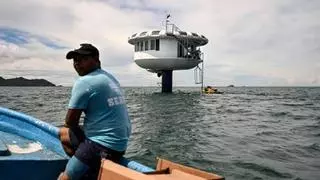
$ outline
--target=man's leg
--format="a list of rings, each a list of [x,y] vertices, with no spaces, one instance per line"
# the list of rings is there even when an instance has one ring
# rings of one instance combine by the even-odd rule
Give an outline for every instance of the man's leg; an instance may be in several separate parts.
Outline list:
[[[65,171],[59,176],[58,180],[77,180],[82,178],[85,173],[86,173],[89,168],[90,167],[79,160],[79,159],[74,156],[72,156],[72,157],[68,162]]]
[[[84,137],[83,132],[78,132],[76,133],[69,128],[62,127],[64,128],[60,128],[59,135],[60,140],[62,144],[63,148],[67,155],[68,155],[72,158],[68,161],[65,171],[61,173],[58,179],[60,180],[77,179],[81,178],[86,172],[89,168],[89,166],[82,162],[77,158],[74,155],[80,144],[84,142]],[[80,128],[79,131],[83,131]]]
[[[59,137],[62,144],[62,146],[67,155],[71,156],[69,157],[73,156],[80,143],[84,141],[85,137],[84,138],[84,134],[80,128],[79,129],[71,130],[70,128],[62,127],[59,131]]]

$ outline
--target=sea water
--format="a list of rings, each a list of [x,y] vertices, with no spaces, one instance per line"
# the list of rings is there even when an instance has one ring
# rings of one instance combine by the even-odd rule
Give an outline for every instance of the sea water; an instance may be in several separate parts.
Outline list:
[[[172,94],[160,94],[161,89],[157,87],[124,87],[125,99],[127,103],[133,127],[133,131],[126,156],[146,165],[155,167],[156,157],[160,157],[183,164],[219,174],[229,180],[236,179],[304,179],[316,180],[320,179],[320,88],[316,87],[248,87],[218,88],[225,94],[202,95],[198,87],[175,87]],[[63,124],[71,91],[71,87],[0,87],[0,106],[17,110],[58,126]]]

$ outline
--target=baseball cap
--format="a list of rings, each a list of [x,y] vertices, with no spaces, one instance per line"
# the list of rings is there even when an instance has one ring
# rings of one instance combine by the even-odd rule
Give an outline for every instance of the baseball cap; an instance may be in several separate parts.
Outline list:
[[[72,59],[77,56],[80,55],[92,56],[96,56],[99,57],[99,53],[98,49],[91,44],[85,43],[80,44],[81,47],[79,48],[68,52],[66,56],[66,59]]]

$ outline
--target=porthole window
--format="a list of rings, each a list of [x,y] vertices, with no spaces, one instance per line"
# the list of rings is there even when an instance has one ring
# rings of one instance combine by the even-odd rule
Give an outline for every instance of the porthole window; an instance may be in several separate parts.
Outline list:
[[[159,51],[160,49],[160,40],[158,39],[156,39],[156,50]]]
[[[198,34],[194,33],[191,34],[194,36],[198,36]]]
[[[140,51],[143,51],[143,42],[140,42],[140,49],[139,47]]]
[[[143,50],[147,51],[149,47],[148,45],[148,41],[145,41],[144,44],[145,49]]]
[[[180,36],[181,35],[183,35],[187,36],[187,33],[183,31],[179,31]]]
[[[140,33],[140,36],[144,36],[148,33],[147,32],[144,32]]]
[[[152,31],[151,35],[159,35],[160,31]]]
[[[155,40],[151,40],[150,43],[150,50],[155,50]]]
[[[134,47],[136,49],[134,49],[136,53],[138,50],[138,43],[136,43]]]

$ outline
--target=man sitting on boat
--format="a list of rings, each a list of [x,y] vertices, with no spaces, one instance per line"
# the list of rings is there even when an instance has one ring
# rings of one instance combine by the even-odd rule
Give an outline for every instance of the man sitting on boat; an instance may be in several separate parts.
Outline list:
[[[90,44],[81,44],[81,47],[67,53],[66,58],[73,59],[73,64],[76,71],[80,76],[73,86],[71,97],[69,103],[64,127],[60,129],[60,139],[64,149],[71,158],[67,164],[64,172],[60,175],[59,179],[80,179],[86,174],[95,174],[89,177],[96,180],[100,166],[101,158],[109,159],[117,163],[125,153],[127,146],[129,137],[131,133],[131,125],[122,90],[118,81],[109,73],[101,69],[99,57],[99,52],[97,48]],[[83,125],[83,132],[79,125],[79,120],[83,111],[85,114]]]

